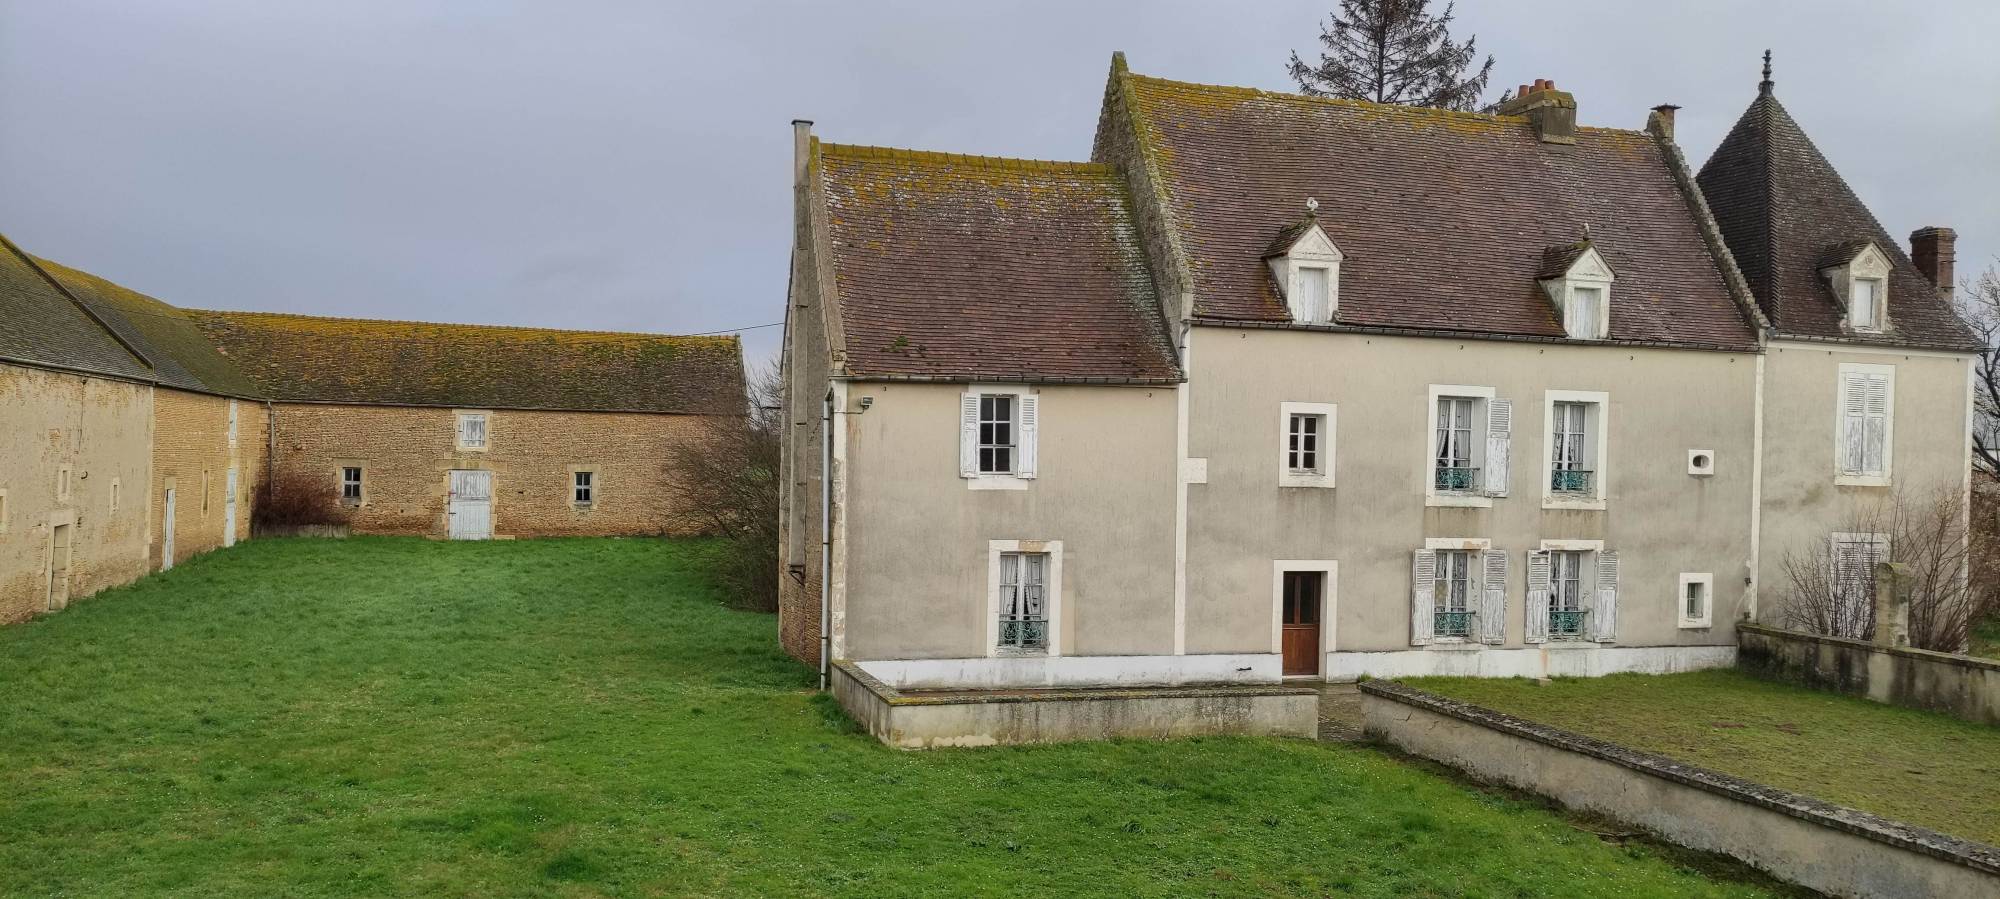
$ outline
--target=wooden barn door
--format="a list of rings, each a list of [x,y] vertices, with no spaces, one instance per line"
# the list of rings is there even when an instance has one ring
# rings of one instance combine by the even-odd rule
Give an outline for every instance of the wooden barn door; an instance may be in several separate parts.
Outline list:
[[[73,561],[73,540],[74,524],[60,524],[52,526],[50,540],[49,585],[47,607],[50,612],[65,608],[69,599],[71,568]]]
[[[232,466],[226,472],[226,492],[224,500],[224,531],[222,543],[224,547],[232,546],[236,541],[236,526],[238,479],[238,470]]]
[[[176,499],[175,489],[169,488],[165,489],[164,506],[162,552],[160,570],[164,571],[173,568],[175,555],[174,545],[175,541]]]
[[[491,472],[482,470],[451,470],[450,475],[450,491],[448,509],[450,539],[469,540],[489,539],[492,535],[492,505]]]

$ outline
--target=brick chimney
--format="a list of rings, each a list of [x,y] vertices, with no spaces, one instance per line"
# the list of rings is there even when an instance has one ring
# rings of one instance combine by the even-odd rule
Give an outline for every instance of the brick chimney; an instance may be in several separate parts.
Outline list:
[[[1955,231],[1947,227],[1929,226],[1917,230],[1911,234],[1910,239],[1912,261],[1919,270],[1934,283],[1940,296],[1949,299],[1953,293],[1955,278]]]
[[[1528,117],[1540,140],[1545,143],[1572,144],[1576,143],[1576,101],[1570,93],[1557,90],[1552,80],[1539,79],[1532,83],[1520,85],[1517,95],[1502,103],[1498,111],[1502,115]]]

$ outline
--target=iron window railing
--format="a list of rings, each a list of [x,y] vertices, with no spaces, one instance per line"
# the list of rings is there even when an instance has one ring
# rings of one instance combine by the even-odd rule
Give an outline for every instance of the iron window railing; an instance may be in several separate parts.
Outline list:
[[[1465,637],[1470,635],[1475,611],[1439,611],[1434,613],[1434,635],[1438,637]]]
[[[1552,492],[1560,494],[1571,494],[1592,495],[1594,485],[1594,472],[1580,469],[1557,469],[1551,471],[1551,480],[1550,487]]]
[[[1471,492],[1477,488],[1480,469],[1468,467],[1451,467],[1439,465],[1435,470],[1435,488],[1440,491],[1455,492]]]
[[[1549,611],[1549,636],[1553,639],[1580,639],[1584,634],[1584,619],[1589,610],[1562,610],[1558,609]]]
[[[1021,652],[1040,652],[1048,645],[1048,623],[1046,619],[1018,617],[1003,614],[1000,619],[999,643],[1001,648]]]

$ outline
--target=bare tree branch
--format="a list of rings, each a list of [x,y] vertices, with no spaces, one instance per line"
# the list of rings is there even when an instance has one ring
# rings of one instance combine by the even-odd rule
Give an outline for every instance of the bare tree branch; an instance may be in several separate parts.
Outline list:
[[[745,416],[711,416],[700,435],[667,463],[678,511],[669,523],[671,529],[712,534],[722,538],[722,550],[715,564],[717,574],[732,593],[733,604],[769,612],[777,608],[780,481],[783,423],[779,399],[782,382],[775,367],[753,374],[749,386],[750,407]]]
[[[1307,63],[1294,51],[1286,68],[1305,94],[1466,111],[1478,108],[1495,60],[1489,55],[1472,75],[1465,74],[1478,58],[1475,36],[1461,44],[1451,40],[1449,26],[1454,19],[1455,5],[1448,3],[1441,15],[1430,14],[1427,0],[1342,0],[1340,11],[1326,22],[1318,39],[1325,48],[1317,64]]]

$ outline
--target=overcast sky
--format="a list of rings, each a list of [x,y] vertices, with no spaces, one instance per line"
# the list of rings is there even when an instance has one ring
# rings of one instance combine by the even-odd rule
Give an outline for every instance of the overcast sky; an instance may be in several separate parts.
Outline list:
[[[29,249],[183,306],[691,334],[781,321],[790,235],[789,119],[809,117],[826,140],[1034,158],[1087,159],[1111,51],[1124,49],[1135,71],[1169,78],[1287,90],[1286,51],[1315,51],[1316,24],[1336,1],[1240,3],[809,2],[803,3],[420,2],[0,0],[0,229]],[[1455,30],[1498,58],[1492,90],[1545,76],[1577,95],[1581,123],[1638,128],[1653,104],[1680,103],[1679,138],[1697,168],[1754,95],[1761,50],[1774,48],[1778,95],[1894,236],[1934,223],[1959,229],[1961,274],[1973,274],[2000,254],[2000,71],[1986,46],[2000,35],[2000,5],[1987,0],[1891,5],[1874,2],[1539,2],[1462,0]],[[779,328],[745,333],[753,363],[775,353]]]

